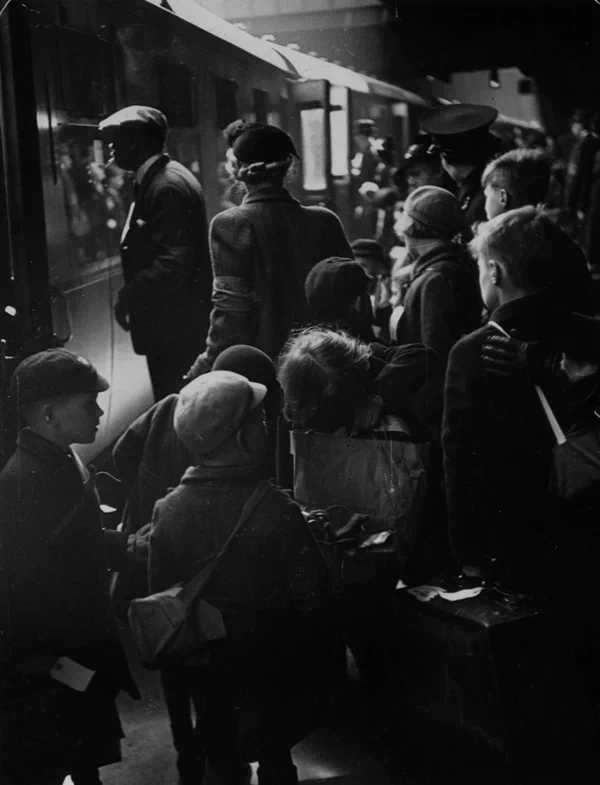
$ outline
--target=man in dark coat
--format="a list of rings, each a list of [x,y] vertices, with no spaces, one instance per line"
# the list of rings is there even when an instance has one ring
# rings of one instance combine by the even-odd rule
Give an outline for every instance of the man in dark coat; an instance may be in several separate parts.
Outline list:
[[[112,612],[108,592],[108,567],[121,565],[126,557],[122,537],[107,538],[103,532],[93,478],[69,445],[93,442],[102,411],[96,403],[97,393],[108,389],[108,384],[86,360],[59,348],[34,355],[20,363],[11,382],[11,392],[27,425],[19,434],[17,448],[0,475],[0,574],[2,578],[0,660],[2,692],[0,706],[0,779],[8,785],[60,785],[69,773],[75,785],[98,785],[98,767],[119,761],[122,731],[114,700],[120,689],[139,697],[130,674]]]
[[[203,597],[222,612],[228,637],[212,649],[210,665],[197,668],[192,676],[199,704],[206,706],[205,714],[197,717],[196,749],[199,759],[205,754],[227,783],[246,782],[239,762],[259,759],[258,777],[260,785],[294,785],[298,780],[289,749],[312,728],[309,694],[324,687],[318,678],[328,659],[326,641],[331,634],[330,583],[326,565],[298,506],[282,491],[271,486],[214,571]],[[262,467],[268,443],[261,404],[267,388],[229,371],[213,371],[191,382],[181,391],[174,418],[175,432],[194,456],[194,465],[185,473],[179,486],[156,505],[150,547],[149,578],[151,591],[161,591],[182,580],[188,581],[217,554],[235,526],[244,505],[264,476]]]
[[[421,123],[422,130],[432,136],[440,152],[443,168],[457,184],[457,197],[465,216],[466,229],[463,233],[465,241],[471,239],[471,227],[476,222],[486,220],[485,207],[485,199],[481,183],[481,175],[488,161],[498,152],[499,144],[498,138],[489,132],[489,128],[499,114],[493,107],[465,104],[457,104],[434,108],[424,116]]]
[[[443,189],[432,186],[424,186],[412,192],[405,203],[401,225],[408,249],[415,261],[403,301],[404,310],[397,328],[398,344],[423,343],[435,351],[439,360],[439,370],[422,396],[422,415],[425,421],[439,432],[442,414],[443,383],[450,350],[459,338],[475,329],[480,324],[482,304],[477,284],[475,266],[472,260],[460,245],[452,241],[465,227],[464,215],[455,196]]]
[[[470,574],[486,574],[494,563],[496,576],[511,588],[545,594],[557,587],[564,570],[565,538],[561,526],[561,500],[550,495],[549,486],[552,459],[553,435],[532,384],[527,377],[501,379],[500,375],[486,373],[481,350],[488,337],[496,330],[492,321],[525,342],[536,342],[542,354],[552,355],[563,333],[567,311],[554,299],[552,279],[561,273],[554,247],[558,229],[546,214],[532,207],[525,207],[499,215],[484,226],[472,244],[473,252],[479,256],[480,282],[483,299],[492,312],[490,323],[460,340],[451,351],[446,379],[443,445],[451,541],[457,558]]]
[[[121,255],[125,285],[120,289],[114,314],[120,326],[130,332],[135,353],[146,355],[156,401],[180,389],[183,375],[204,345],[210,309],[211,275],[206,210],[201,186],[195,176],[181,164],[170,159],[164,150],[168,128],[166,118],[155,108],[130,105],[109,117],[98,126],[104,137],[111,141],[115,163],[121,168],[135,173],[135,196],[121,240]]]
[[[213,308],[205,353],[199,358],[191,375],[209,370],[218,354],[230,345],[241,344],[255,345],[273,359],[278,356],[292,328],[307,324],[308,318],[303,288],[306,274],[321,259],[331,256],[354,256],[338,217],[323,207],[304,207],[284,188],[284,179],[296,154],[292,139],[278,127],[252,124],[234,140],[233,148],[235,177],[247,184],[248,192],[241,205],[218,214],[211,223],[210,238],[214,278]]]

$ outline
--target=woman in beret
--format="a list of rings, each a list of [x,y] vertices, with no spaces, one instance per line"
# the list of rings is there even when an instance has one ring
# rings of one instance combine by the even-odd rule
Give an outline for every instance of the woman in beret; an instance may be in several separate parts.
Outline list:
[[[245,124],[240,121],[226,129],[226,137],[231,145],[232,170],[236,179],[244,183],[248,191],[241,205],[222,212],[213,219],[210,229],[210,241],[214,278],[212,311],[206,349],[193,366],[192,376],[210,370],[217,355],[229,346],[239,344],[255,345],[274,360],[280,352],[292,328],[306,325],[308,318],[304,289],[305,274],[319,261],[330,256],[353,257],[352,252],[340,221],[334,213],[322,207],[304,207],[292,196],[283,184],[297,154],[292,138],[278,127],[257,123]]]

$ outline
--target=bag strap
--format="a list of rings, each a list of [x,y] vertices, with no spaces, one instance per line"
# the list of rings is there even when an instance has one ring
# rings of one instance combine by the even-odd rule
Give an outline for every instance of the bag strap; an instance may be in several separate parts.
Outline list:
[[[269,490],[271,484],[266,480],[262,480],[246,502],[236,525],[218,553],[202,570],[197,576],[184,586],[180,594],[180,598],[187,610],[193,604],[212,575],[217,565],[227,551],[233,541],[252,514],[257,506]]]
[[[545,394],[539,385],[534,385],[535,390],[558,445],[564,444],[567,440],[565,435],[553,411]],[[495,321],[489,321],[487,325],[494,327],[506,337],[511,338],[510,334]]]

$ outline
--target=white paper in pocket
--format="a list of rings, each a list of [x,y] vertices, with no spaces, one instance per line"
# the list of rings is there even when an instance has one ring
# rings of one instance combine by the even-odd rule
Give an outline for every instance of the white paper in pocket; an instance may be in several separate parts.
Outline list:
[[[61,657],[55,663],[50,672],[50,676],[54,679],[79,692],[84,692],[90,684],[95,672],[83,666],[67,657]]]

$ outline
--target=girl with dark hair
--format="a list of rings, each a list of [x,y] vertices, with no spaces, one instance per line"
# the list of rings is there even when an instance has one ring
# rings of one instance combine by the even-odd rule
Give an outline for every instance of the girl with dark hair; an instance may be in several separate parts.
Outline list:
[[[246,185],[248,192],[241,204],[217,215],[211,224],[210,239],[214,275],[213,308],[206,350],[197,360],[192,370],[193,376],[210,370],[217,355],[229,346],[243,343],[256,346],[273,359],[279,354],[291,330],[307,324],[308,318],[304,289],[305,274],[320,260],[332,256],[353,257],[352,251],[338,217],[323,207],[305,207],[292,197],[284,184],[285,178],[298,155],[291,137],[278,127],[258,123],[244,124],[240,122],[227,127],[226,138],[231,144],[230,162],[234,177]]]

